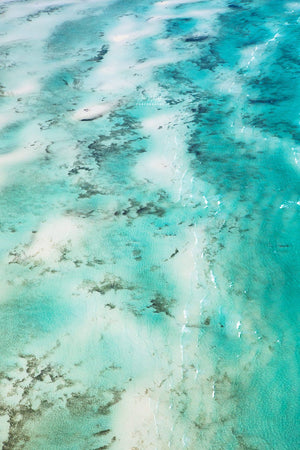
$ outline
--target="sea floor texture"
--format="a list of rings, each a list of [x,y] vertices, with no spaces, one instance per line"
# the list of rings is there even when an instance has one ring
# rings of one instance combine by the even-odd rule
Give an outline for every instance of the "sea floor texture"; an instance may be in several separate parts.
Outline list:
[[[162,0],[1,0],[0,7],[0,440],[3,450],[298,450],[300,446],[299,417],[299,216],[300,206],[299,163],[299,84],[300,2],[280,0]]]

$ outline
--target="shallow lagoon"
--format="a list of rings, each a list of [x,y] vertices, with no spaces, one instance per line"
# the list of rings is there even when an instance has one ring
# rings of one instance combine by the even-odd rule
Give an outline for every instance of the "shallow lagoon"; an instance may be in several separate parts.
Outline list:
[[[299,8],[295,2],[167,1],[68,1],[3,1],[0,10],[0,88],[1,288],[1,400],[0,437],[3,449],[204,449],[298,449],[300,441],[297,425],[299,389],[297,275],[299,268],[299,160],[297,46]]]

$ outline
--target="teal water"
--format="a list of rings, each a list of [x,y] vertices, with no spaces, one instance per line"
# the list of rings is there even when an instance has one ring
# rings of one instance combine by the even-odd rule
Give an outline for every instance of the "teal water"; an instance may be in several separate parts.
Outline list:
[[[198,450],[295,450],[299,448],[299,319],[298,290],[299,258],[299,3],[281,0],[141,1],[11,0],[0,4],[0,174],[1,234],[0,257],[1,289],[0,316],[0,440],[3,449],[50,450],[152,450],[183,449]]]

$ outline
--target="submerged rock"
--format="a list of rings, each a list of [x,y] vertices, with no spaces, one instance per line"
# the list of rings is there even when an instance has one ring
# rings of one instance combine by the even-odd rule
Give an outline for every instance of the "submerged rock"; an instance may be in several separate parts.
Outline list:
[[[185,42],[202,42],[208,39],[210,37],[206,35],[201,35],[199,36],[193,36],[186,38],[185,37]]]

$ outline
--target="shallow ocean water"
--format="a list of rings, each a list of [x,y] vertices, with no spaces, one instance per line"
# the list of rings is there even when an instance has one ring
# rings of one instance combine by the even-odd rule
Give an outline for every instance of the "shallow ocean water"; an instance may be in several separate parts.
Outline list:
[[[164,450],[299,449],[299,308],[298,301],[299,247],[299,31],[299,2],[253,0],[241,1],[166,1],[60,0],[22,1],[10,0],[0,4],[0,147],[1,231],[0,264],[1,281],[0,438],[3,449],[61,449]]]

